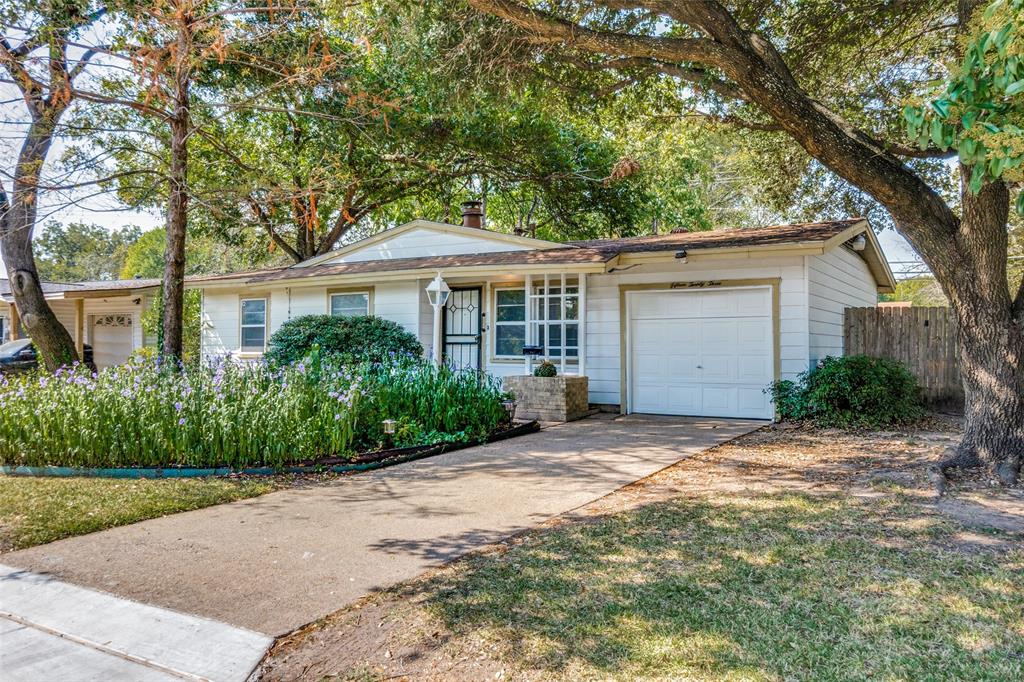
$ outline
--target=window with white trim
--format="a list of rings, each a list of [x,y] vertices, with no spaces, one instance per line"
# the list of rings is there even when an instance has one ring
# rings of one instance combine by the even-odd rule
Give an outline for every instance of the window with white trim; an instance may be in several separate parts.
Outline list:
[[[330,294],[330,314],[333,316],[364,316],[369,314],[369,292],[365,291],[359,292],[346,292]]]
[[[579,287],[577,279],[566,279],[565,288],[563,293],[561,279],[551,278],[546,287],[542,278],[532,283],[529,297],[530,321],[526,321],[527,296],[524,288],[495,288],[494,342],[495,358],[522,358],[523,345],[540,345],[544,347],[544,356],[550,358],[561,358],[564,352],[567,361],[575,361],[579,354]]]
[[[256,299],[241,299],[240,304],[240,315],[241,319],[240,332],[241,339],[240,348],[242,352],[263,352],[266,346],[267,318],[267,301],[264,297]]]
[[[521,358],[526,337],[525,306],[525,288],[496,288],[495,293],[494,338],[495,357]]]

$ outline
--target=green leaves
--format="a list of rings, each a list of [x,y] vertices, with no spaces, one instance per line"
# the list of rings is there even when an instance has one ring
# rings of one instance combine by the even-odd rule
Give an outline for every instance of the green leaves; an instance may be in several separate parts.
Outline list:
[[[969,189],[976,194],[987,182],[1022,180],[1017,170],[1024,159],[1024,82],[1024,40],[1019,36],[1018,26],[1024,24],[1024,0],[997,0],[986,9],[981,23],[966,46],[961,67],[939,95],[923,106],[906,106],[903,112],[908,134],[924,150],[930,145],[942,150],[956,148],[960,162],[970,168]],[[1018,199],[1016,208],[1023,213],[1024,204]]]

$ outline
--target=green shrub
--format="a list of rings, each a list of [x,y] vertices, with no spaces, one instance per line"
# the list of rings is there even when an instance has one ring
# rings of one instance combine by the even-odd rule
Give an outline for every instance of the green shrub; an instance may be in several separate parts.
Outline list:
[[[861,426],[878,427],[887,425],[912,423],[924,416],[919,385],[915,376],[902,364],[893,360],[862,356],[826,357],[815,370],[801,374],[798,381],[776,381],[768,390],[782,419],[810,420],[821,426]]]
[[[456,370],[419,359],[405,358],[389,363],[361,366],[359,372],[363,378],[365,395],[359,404],[357,446],[361,449],[371,449],[383,444],[392,444],[398,447],[444,441],[481,441],[508,420],[502,402],[505,395],[498,380],[486,374],[465,370]],[[397,420],[396,432],[390,443],[384,433],[382,423],[386,419]]]
[[[533,374],[537,377],[552,377],[557,376],[557,367],[551,362],[545,359],[539,366],[535,368]]]
[[[301,360],[317,346],[323,355],[340,355],[351,361],[384,362],[395,356],[408,355],[419,357],[423,352],[422,346],[416,338],[395,322],[374,316],[363,316],[349,317],[325,315],[305,315],[287,321],[271,336],[266,357],[269,362],[279,365],[287,365]]]

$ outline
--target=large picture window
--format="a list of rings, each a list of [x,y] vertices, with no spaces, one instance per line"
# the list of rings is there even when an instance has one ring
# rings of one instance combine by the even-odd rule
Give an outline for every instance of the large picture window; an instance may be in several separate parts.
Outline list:
[[[241,341],[240,345],[243,352],[264,352],[266,344],[267,320],[267,299],[242,299],[240,303],[241,327],[240,326]]]
[[[542,280],[532,283],[528,297],[525,288],[499,288],[495,290],[494,340],[495,356],[501,358],[521,358],[523,345],[539,345],[544,347],[544,357],[560,358],[564,355],[567,361],[574,361],[579,355],[579,288],[577,279],[566,279],[564,291],[560,280],[548,282],[546,286]],[[526,305],[530,306],[529,324],[526,320]]]
[[[330,295],[330,314],[333,316],[364,316],[369,314],[369,292],[363,291],[361,292],[352,292],[334,293]]]

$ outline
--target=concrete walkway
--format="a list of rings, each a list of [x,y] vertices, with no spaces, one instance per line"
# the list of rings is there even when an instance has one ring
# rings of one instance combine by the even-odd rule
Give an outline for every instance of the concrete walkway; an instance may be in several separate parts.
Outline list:
[[[244,682],[273,642],[271,637],[209,620],[137,603],[84,588],[69,585],[44,576],[0,565],[0,678],[13,682],[84,682],[168,682],[185,680],[211,680],[219,682]]]
[[[276,636],[333,612],[372,591],[409,579],[436,565],[582,505],[689,456],[760,427],[765,422],[632,416],[618,419],[593,418],[548,429],[543,432],[338,480],[330,485],[282,491],[257,498],[161,518],[4,555],[4,563],[129,598]]]

